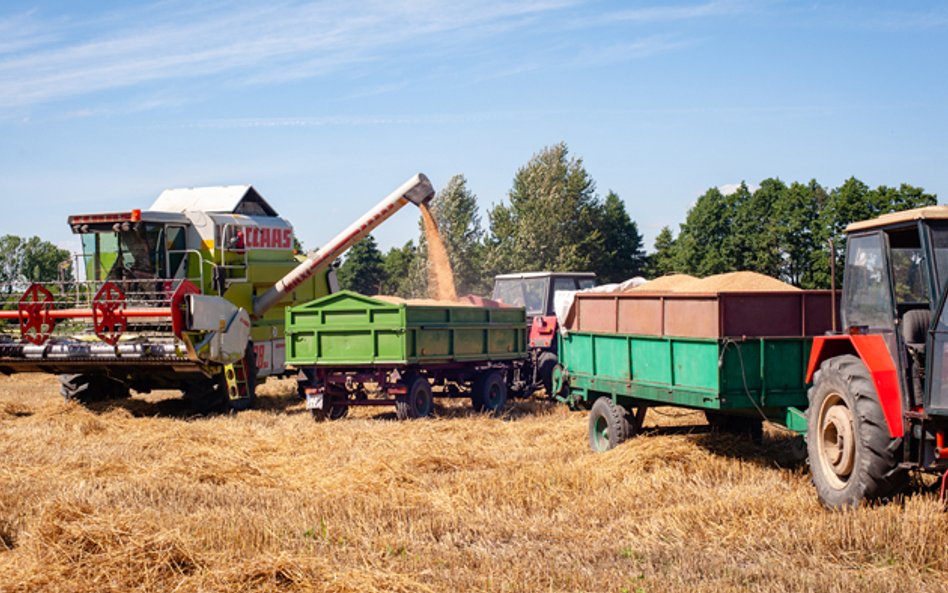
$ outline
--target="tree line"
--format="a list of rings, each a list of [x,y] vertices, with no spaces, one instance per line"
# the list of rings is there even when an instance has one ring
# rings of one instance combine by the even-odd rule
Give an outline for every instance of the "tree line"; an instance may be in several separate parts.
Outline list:
[[[936,204],[936,196],[909,184],[871,188],[854,177],[831,189],[815,181],[786,183],[776,178],[764,179],[754,191],[745,182],[726,196],[719,188],[710,188],[693,204],[676,233],[667,225],[657,235],[652,252],[646,255],[638,225],[628,212],[624,201],[612,190],[602,199],[581,158],[571,156],[565,143],[539,150],[514,176],[506,201],[490,207],[486,226],[480,217],[476,196],[469,190],[465,176],[456,174],[438,193],[431,204],[453,267],[459,294],[489,294],[494,274],[525,271],[594,271],[602,282],[618,282],[640,274],[649,278],[671,273],[685,273],[701,277],[736,270],[755,271],[806,289],[830,287],[830,239],[836,247],[838,283],[845,255],[843,229],[851,222],[873,218],[885,213]],[[424,233],[417,238],[382,253],[371,235],[351,249],[338,274],[343,287],[369,294],[393,294],[410,298],[427,295],[427,259]]]
[[[764,179],[753,191],[745,182],[728,195],[713,187],[698,198],[675,233],[668,225],[657,235],[652,252],[646,255],[639,227],[620,196],[611,190],[601,197],[581,158],[571,155],[565,142],[542,149],[515,173],[506,201],[492,205],[483,221],[477,199],[463,174],[452,177],[430,203],[453,267],[458,294],[489,294],[495,274],[532,271],[594,271],[602,282],[616,282],[640,275],[650,278],[670,273],[685,273],[701,276],[736,270],[756,271],[803,288],[828,288],[830,284],[829,240],[837,246],[837,274],[841,274],[844,252],[843,229],[851,222],[873,218],[888,212],[936,204],[936,196],[909,184],[871,188],[854,177],[833,189],[814,181],[785,183],[777,178]],[[427,296],[427,244],[421,224],[418,237],[382,253],[371,235],[350,249],[339,271],[340,286],[368,294],[391,294],[407,297]],[[73,271],[61,267],[70,254],[38,237],[24,238],[8,235],[0,237],[0,284],[56,280],[63,274],[70,279]]]

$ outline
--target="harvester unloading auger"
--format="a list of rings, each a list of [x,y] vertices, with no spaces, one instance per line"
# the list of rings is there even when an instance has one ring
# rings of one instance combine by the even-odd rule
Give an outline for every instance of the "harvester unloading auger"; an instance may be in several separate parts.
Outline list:
[[[293,228],[250,185],[166,190],[147,211],[69,216],[69,225],[82,239],[83,253],[76,258],[86,280],[27,285],[18,300],[9,296],[0,316],[6,325],[0,337],[0,369],[1,373],[36,372],[59,374],[64,398],[86,401],[127,397],[130,390],[180,389],[196,408],[247,408],[253,401],[256,378],[285,373],[284,307],[328,294],[335,289],[335,276],[330,263],[410,201],[421,206],[435,194],[430,181],[421,173],[409,179],[326,245],[302,261],[294,253]]]

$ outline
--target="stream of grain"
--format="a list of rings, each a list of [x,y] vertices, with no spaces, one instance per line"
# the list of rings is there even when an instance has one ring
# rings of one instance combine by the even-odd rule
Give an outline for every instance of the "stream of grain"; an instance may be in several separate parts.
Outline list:
[[[422,215],[425,234],[428,247],[428,294],[430,298],[446,301],[457,301],[453,272],[446,249],[434,218],[427,205],[423,203],[420,207]]]

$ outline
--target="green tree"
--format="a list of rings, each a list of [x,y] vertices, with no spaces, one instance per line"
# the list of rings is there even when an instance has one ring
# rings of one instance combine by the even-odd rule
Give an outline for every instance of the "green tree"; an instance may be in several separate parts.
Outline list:
[[[73,279],[73,272],[71,268],[71,257],[69,252],[37,237],[24,238],[14,235],[6,235],[0,238],[0,281],[8,286],[15,282],[44,282]]]
[[[733,258],[734,249],[731,237],[732,201],[727,199],[717,188],[711,188],[697,200],[695,204],[689,211],[676,241],[675,258],[675,267],[678,271],[699,276],[705,276],[734,270],[737,263]]]
[[[584,168],[581,158],[570,158],[565,142],[541,150],[534,155],[526,165],[517,171],[508,198],[509,203],[495,205],[489,213],[491,235],[487,242],[487,268],[490,273],[517,271],[575,271],[592,269],[604,247],[603,235],[599,227],[603,219],[603,208],[595,193],[595,183]]]
[[[340,288],[368,295],[378,294],[386,281],[383,257],[377,246],[375,239],[369,235],[354,245],[349,251],[338,273]]]
[[[649,256],[647,274],[650,278],[654,278],[676,272],[676,262],[677,258],[676,253],[676,243],[670,227],[664,226],[656,237],[654,244],[654,252]]]
[[[828,200],[827,191],[815,180],[811,180],[808,184],[792,183],[778,198],[773,210],[777,237],[781,257],[780,278],[794,285],[804,288],[816,288],[820,285],[814,275],[814,254],[822,254],[822,249],[819,243],[821,235],[819,223],[820,215]]]
[[[630,218],[624,203],[616,193],[609,191],[602,207],[602,218],[599,227],[602,237],[602,250],[597,256],[598,262],[593,265],[601,283],[619,282],[644,273],[646,258],[643,246],[643,240],[636,223]]]
[[[393,247],[385,254],[383,262],[384,280],[380,293],[394,295],[406,298],[416,296],[413,292],[410,283],[410,272],[417,257],[418,250],[413,241],[409,241],[401,247]]]

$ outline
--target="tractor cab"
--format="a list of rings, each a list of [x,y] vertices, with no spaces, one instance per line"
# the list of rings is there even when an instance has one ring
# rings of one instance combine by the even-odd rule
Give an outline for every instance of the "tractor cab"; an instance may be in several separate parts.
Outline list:
[[[596,275],[591,272],[529,272],[497,275],[495,281],[492,299],[506,304],[525,307],[528,319],[533,317],[554,315],[554,294],[559,291],[575,291],[596,287]]]
[[[907,408],[924,409],[929,414],[948,414],[948,381],[942,386],[941,369],[948,342],[948,315],[942,303],[948,278],[948,206],[934,206],[887,214],[873,220],[851,224],[847,228],[847,251],[841,315],[845,333],[881,334],[897,368]],[[929,368],[935,370],[935,374],[924,373]],[[940,321],[932,327],[932,318]]]

